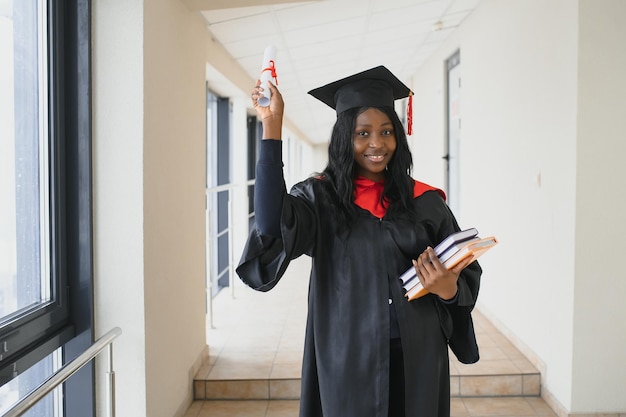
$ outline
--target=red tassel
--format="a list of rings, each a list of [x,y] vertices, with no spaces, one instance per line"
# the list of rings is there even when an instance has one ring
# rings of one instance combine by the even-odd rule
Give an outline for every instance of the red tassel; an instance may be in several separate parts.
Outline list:
[[[412,115],[413,117],[412,110],[412,103],[413,93],[411,90],[409,93],[407,109],[407,133],[408,135],[412,135]]]
[[[262,73],[266,71],[270,71],[271,75],[271,77],[273,77],[275,81],[275,85],[278,85],[277,74],[275,64],[276,63],[272,60],[270,60],[269,63],[269,67],[263,69],[261,72]]]

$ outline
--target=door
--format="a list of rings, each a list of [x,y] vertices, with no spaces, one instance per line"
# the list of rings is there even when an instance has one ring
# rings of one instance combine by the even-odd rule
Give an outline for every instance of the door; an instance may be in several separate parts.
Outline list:
[[[446,61],[447,74],[446,78],[447,82],[447,121],[446,154],[444,158],[446,161],[446,191],[448,198],[448,203],[454,214],[458,216],[460,212],[460,188],[461,184],[460,167],[460,162],[461,120],[460,106],[461,88],[460,59],[460,51],[458,51]]]

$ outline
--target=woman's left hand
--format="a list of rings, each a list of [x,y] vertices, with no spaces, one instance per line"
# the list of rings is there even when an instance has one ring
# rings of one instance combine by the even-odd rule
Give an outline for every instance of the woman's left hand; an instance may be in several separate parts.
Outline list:
[[[425,289],[445,300],[449,300],[455,297],[457,290],[457,284],[458,278],[462,270],[472,262],[472,258],[468,257],[462,261],[453,268],[449,270],[441,263],[432,248],[428,247],[418,258],[417,260],[413,260],[413,264],[416,270],[417,275]]]

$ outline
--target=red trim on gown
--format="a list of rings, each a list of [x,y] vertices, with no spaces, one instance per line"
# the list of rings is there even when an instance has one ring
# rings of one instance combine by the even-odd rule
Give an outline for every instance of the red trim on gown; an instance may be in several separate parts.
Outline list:
[[[384,181],[377,182],[362,176],[357,176],[354,181],[354,189],[355,197],[354,201],[356,205],[368,211],[378,218],[383,218],[386,212],[388,206],[388,202],[385,198],[385,205],[381,200],[384,187]],[[414,179],[413,197],[416,198],[428,191],[435,191],[439,192],[444,200],[446,199],[444,191],[440,189]]]

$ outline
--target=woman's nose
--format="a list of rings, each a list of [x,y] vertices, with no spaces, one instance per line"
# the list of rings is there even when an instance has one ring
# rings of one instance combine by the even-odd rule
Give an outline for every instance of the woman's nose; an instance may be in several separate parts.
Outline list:
[[[368,145],[369,147],[376,148],[382,146],[383,142],[381,138],[376,134],[372,134],[370,137],[370,139]]]

